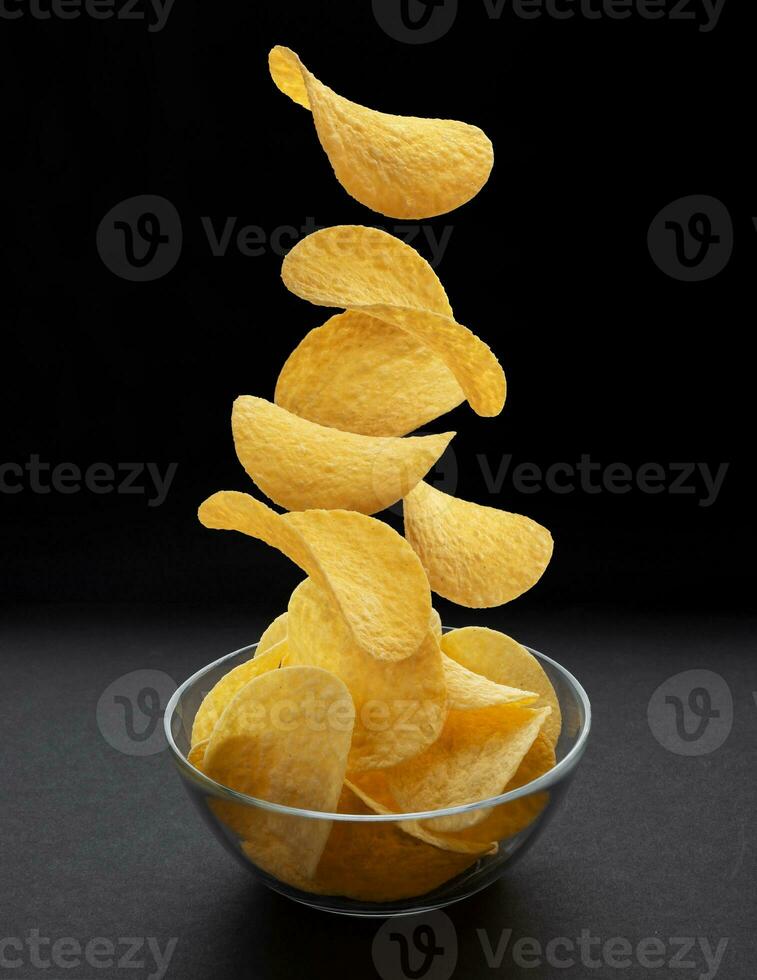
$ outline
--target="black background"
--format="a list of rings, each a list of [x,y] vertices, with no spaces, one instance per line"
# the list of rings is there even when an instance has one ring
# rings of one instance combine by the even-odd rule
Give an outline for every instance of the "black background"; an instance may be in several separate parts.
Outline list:
[[[353,201],[335,180],[308,115],[278,92],[267,75],[266,54],[274,43],[289,44],[321,79],[348,98],[385,111],[462,119],[480,125],[494,140],[496,167],[475,201],[424,224],[453,231],[438,271],[458,317],[495,348],[508,376],[508,402],[497,420],[478,419],[465,405],[428,428],[456,429],[457,495],[527,514],[551,528],[557,544],[544,581],[509,609],[471,613],[440,603],[445,620],[506,626],[574,668],[590,690],[599,718],[576,811],[554,830],[534,868],[539,896],[528,890],[527,861],[517,871],[534,923],[497,888],[468,907],[461,930],[517,914],[520,933],[550,937],[586,926],[610,935],[741,935],[745,881],[730,855],[751,817],[746,800],[753,742],[741,731],[736,754],[682,763],[651,740],[644,717],[647,697],[671,673],[691,667],[731,670],[730,684],[754,685],[749,627],[753,587],[752,284],[757,242],[752,122],[753,44],[743,5],[727,0],[718,28],[705,34],[691,21],[672,21],[488,18],[483,3],[463,2],[449,34],[429,44],[403,44],[380,28],[367,2],[201,4],[177,0],[162,31],[150,33],[143,21],[2,19],[3,223],[2,463],[48,462],[178,464],[165,504],[150,508],[147,494],[0,493],[4,646],[19,749],[7,762],[17,795],[10,834],[41,854],[41,870],[29,873],[24,848],[16,848],[9,899],[23,929],[45,922],[59,934],[153,934],[183,935],[181,977],[209,975],[196,953],[207,941],[226,975],[289,976],[297,949],[261,933],[300,929],[309,941],[329,929],[309,968],[318,971],[339,935],[334,926],[257,892],[215,853],[185,807],[164,758],[125,761],[92,732],[95,700],[111,679],[136,667],[161,667],[180,680],[208,660],[249,641],[283,606],[300,573],[258,542],[207,532],[195,521],[198,502],[218,488],[253,490],[234,456],[228,416],[233,398],[245,392],[271,398],[279,369],[294,345],[327,314],[289,294],[279,279],[280,254],[213,256],[200,219],[259,226],[270,234],[283,225],[358,223],[399,226]],[[482,453],[495,471],[504,453],[519,462],[576,464],[584,453],[597,462],[730,464],[721,493],[708,508],[697,494],[520,493],[507,480],[500,495],[489,494],[477,457]],[[181,215],[185,243],[177,266],[159,281],[131,283],[115,276],[100,259],[94,238],[103,215],[120,201],[142,193],[165,196]],[[696,193],[721,199],[733,218],[735,246],[729,265],[714,279],[686,284],[668,277],[653,263],[646,243],[650,221],[669,202]],[[697,888],[697,861],[717,876],[721,851],[726,850],[716,914],[682,897]],[[195,879],[208,885],[200,900],[165,924],[158,913],[178,880],[182,897]],[[104,782],[75,782],[76,807],[56,772],[90,766]],[[372,931],[366,927],[350,938],[350,955],[365,966]],[[749,950],[734,939],[730,977],[744,977]],[[88,867],[75,826],[82,819],[99,858]],[[110,880],[118,882],[99,931],[95,908]],[[183,839],[178,855],[158,831],[161,818]],[[29,808],[32,773],[42,771],[49,783]],[[592,895],[575,919],[557,910]],[[73,718],[58,714],[60,690],[71,700]],[[69,850],[72,875],[52,860]],[[693,806],[701,823],[672,817]],[[23,758],[33,720],[35,756]],[[126,884],[130,860],[138,865],[133,888]],[[638,802],[655,785],[651,812]],[[73,754],[51,755],[53,740]],[[229,934],[220,910],[232,906]],[[755,709],[744,693],[741,717]],[[637,881],[635,854],[648,876]],[[111,818],[121,831],[102,836]]]

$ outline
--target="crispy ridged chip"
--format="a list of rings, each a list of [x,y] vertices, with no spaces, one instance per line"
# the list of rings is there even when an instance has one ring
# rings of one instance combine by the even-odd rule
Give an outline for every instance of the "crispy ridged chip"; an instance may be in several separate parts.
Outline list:
[[[206,738],[193,744],[186,757],[188,762],[196,768],[201,770],[209,738]]]
[[[408,332],[388,322],[353,310],[332,317],[321,326],[310,331],[284,364],[276,385],[275,402],[287,410],[321,425],[371,436],[403,436],[453,409],[466,398],[452,372],[440,357]]]
[[[204,698],[195,716],[193,724],[191,741],[193,746],[211,736],[218,720],[226,707],[239,690],[252,679],[280,666],[286,648],[283,640],[262,653],[257,652],[254,658],[238,665],[222,677]]]
[[[327,895],[340,895],[361,901],[376,902],[393,901],[429,892],[459,874],[476,861],[479,851],[474,843],[466,852],[455,842],[442,848],[406,832],[393,823],[363,823],[337,820],[333,826],[314,878],[306,878],[301,874],[293,874],[287,879],[288,883],[312,893]],[[339,801],[338,813],[365,815],[376,812],[345,784]],[[253,849],[246,844],[242,847],[248,854]]]
[[[549,712],[548,708],[535,709],[519,704],[508,703],[473,710],[449,711],[441,736],[421,754],[385,771],[388,786],[402,813],[440,809],[480,801],[500,794],[513,776],[532,744]],[[437,818],[427,824],[433,832],[447,832],[461,829],[485,819],[486,810],[478,809],[465,813]]]
[[[364,436],[326,427],[302,418],[266,400],[251,396],[241,396],[233,403],[232,426],[237,455],[249,476],[274,502],[290,510],[340,509],[372,514],[382,510],[404,497],[423,477],[443,453],[454,433],[405,438]]]
[[[447,691],[438,638],[431,631],[415,653],[400,661],[379,660],[357,646],[331,598],[308,578],[294,590],[289,603],[288,649],[284,664],[308,664],[328,669],[343,680],[354,700],[356,716],[348,767],[351,772],[390,766],[418,754],[438,737],[445,719]],[[465,670],[455,663],[457,670]]]
[[[507,704],[514,703],[529,704],[537,700],[538,694],[495,682],[469,669],[450,657],[443,655],[442,660],[447,689],[448,706],[450,710],[473,710],[499,704]]]
[[[482,627],[466,627],[446,633],[440,643],[446,655],[468,669],[498,684],[508,684],[529,689],[537,693],[538,698],[534,706],[550,706],[551,712],[545,722],[543,731],[553,746],[557,744],[561,729],[561,713],[558,697],[548,677],[537,659],[524,647],[508,636],[498,631]]]
[[[233,491],[221,491],[208,498],[200,507],[198,516],[203,525],[216,529],[235,530],[260,539],[281,551],[331,596],[348,625],[357,644],[373,656],[381,659],[400,660],[415,653],[427,636],[432,607],[427,579],[419,559],[406,540],[385,523],[358,513],[345,511],[309,511],[281,515],[248,495]]]
[[[440,615],[436,609],[432,608],[431,613],[431,628],[433,633],[440,638],[443,634],[442,624]]]
[[[544,791],[523,796],[516,800],[485,810],[486,816],[480,823],[449,836],[456,841],[478,842],[482,845],[491,841],[500,841],[513,836],[532,824],[544,809],[549,799],[549,792]],[[543,730],[538,735],[513,777],[502,792],[508,792],[526,785],[543,775],[556,765],[555,751]],[[439,835],[443,843],[446,835]]]
[[[456,379],[475,412],[483,416],[497,416],[503,407],[506,388],[504,372],[491,349],[466,327],[456,322],[443,288],[430,265],[413,249],[399,239],[381,230],[362,226],[337,226],[317,231],[298,242],[286,256],[282,265],[282,279],[289,290],[314,304],[358,311],[389,323],[407,332],[417,342],[427,347],[445,363]]]
[[[480,128],[459,121],[391,115],[358,105],[338,95],[312,75],[294,52],[285,47],[275,46],[269,54],[269,67],[273,80],[279,89],[300,105],[312,111],[318,137],[338,180],[351,196],[374,211],[399,219],[428,218],[451,211],[473,198],[487,181],[493,165],[492,143]]]
[[[260,655],[266,650],[282,640],[286,638],[287,628],[287,613],[284,612],[271,622],[261,636],[256,649],[256,656]]]
[[[405,535],[421,559],[434,592],[460,605],[477,608],[496,606],[510,601],[532,587],[542,575],[552,555],[553,541],[549,531],[526,517],[452,497],[421,481],[403,500]]]
[[[203,772],[216,782],[246,795],[287,806],[333,813],[337,807],[344,780],[354,718],[353,704],[345,685],[333,675],[317,667],[286,667],[260,675],[247,683],[227,705],[210,738],[203,762]],[[286,879],[292,868],[306,877],[313,876],[331,830],[331,821],[301,818],[215,799],[212,804],[218,817],[248,843],[248,855],[265,871]]]

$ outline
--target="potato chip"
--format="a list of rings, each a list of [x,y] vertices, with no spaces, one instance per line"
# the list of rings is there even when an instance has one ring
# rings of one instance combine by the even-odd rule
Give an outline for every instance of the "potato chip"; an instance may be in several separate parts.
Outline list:
[[[460,605],[479,608],[496,606],[510,601],[532,587],[542,575],[552,555],[553,541],[547,530],[529,518],[455,498],[422,482],[403,500],[405,536],[420,557],[434,592]]]
[[[405,832],[393,823],[335,821],[314,877],[307,878],[300,874],[284,879],[291,885],[316,894],[342,896],[368,902],[389,902],[427,893],[459,874],[476,862],[478,854],[475,841],[472,849],[465,851],[459,845],[471,842],[451,842],[458,849],[437,847]],[[339,801],[338,813],[364,815],[376,812],[345,784]],[[248,854],[250,850],[246,844],[242,847]]]
[[[443,629],[440,615],[436,609],[432,608],[430,620],[431,628],[432,632],[440,639],[443,634]]]
[[[232,491],[221,491],[208,498],[199,509],[199,519],[206,527],[238,531],[260,539],[284,553],[333,598],[359,646],[378,659],[400,660],[415,653],[428,634],[431,606],[428,582],[418,557],[405,539],[385,523],[358,513],[345,511],[309,511],[281,515],[248,495]]]
[[[520,797],[516,800],[485,810],[486,818],[479,823],[449,836],[456,842],[466,841],[484,843],[492,841],[502,841],[519,833],[531,825],[544,809],[549,799],[548,790]],[[508,792],[526,785],[543,775],[555,766],[556,760],[554,750],[543,730],[538,735],[513,777],[502,792]],[[445,835],[439,835],[441,845],[445,843]]]
[[[206,776],[240,793],[282,805],[331,813],[337,806],[343,785],[354,720],[354,708],[347,688],[337,677],[317,667],[285,667],[262,674],[247,683],[227,705],[210,738],[202,766]],[[331,821],[301,818],[215,799],[212,804],[218,817],[247,842],[248,855],[265,871],[285,879],[290,868],[306,877],[313,876],[331,830]]]
[[[519,703],[524,704],[536,701],[537,694],[494,682],[471,670],[443,654],[442,661],[447,690],[448,708],[452,710],[473,710],[499,704]]]
[[[186,758],[189,763],[196,768],[201,770],[205,753],[210,738],[205,738],[193,744]]]
[[[498,795],[513,776],[542,726],[550,708],[535,709],[519,704],[507,703],[474,710],[449,711],[441,734],[438,739],[421,754],[406,762],[385,770],[388,786],[402,813],[440,809],[476,802]],[[435,833],[458,830],[484,820],[486,812],[482,809],[434,819],[426,825]]]
[[[481,129],[459,121],[391,115],[358,105],[338,95],[312,75],[292,50],[276,45],[269,54],[269,69],[278,88],[300,105],[312,111],[318,137],[338,180],[350,195],[364,205],[387,216],[403,219],[428,218],[451,211],[473,198],[485,184],[493,166],[492,143]]]
[[[290,510],[341,509],[371,514],[384,509],[403,497],[418,483],[443,453],[454,433],[405,438],[364,436],[325,427],[301,418],[261,398],[243,395],[233,403],[232,426],[237,454],[248,475],[274,502]]]
[[[286,638],[287,628],[287,613],[284,612],[271,622],[261,636],[256,649],[256,656],[258,656],[277,643]]]
[[[282,279],[289,290],[314,304],[362,312],[400,328],[412,336],[415,341],[427,347],[447,365],[476,413],[483,416],[495,416],[503,409],[506,388],[504,372],[491,349],[468,329],[455,321],[444,290],[430,265],[413,249],[399,239],[381,230],[362,226],[338,226],[317,231],[299,241],[286,256],[282,265]]]
[[[537,659],[522,645],[503,633],[485,627],[466,627],[445,633],[440,644],[446,655],[468,669],[498,684],[506,684],[529,689],[537,693],[538,698],[533,707],[550,706],[551,712],[544,723],[544,732],[554,747],[557,743],[561,729],[561,713],[558,697],[548,677]]]
[[[425,842],[446,850],[479,855],[497,853],[497,842],[474,838],[468,839],[445,833],[436,833],[429,829],[428,823],[416,820],[403,820],[397,824],[403,831]],[[392,794],[388,784],[385,772],[381,770],[371,770],[359,775],[358,782],[353,782],[348,778],[345,784],[353,793],[375,813],[397,815],[401,813],[399,806]]]
[[[355,705],[355,724],[348,765],[350,772],[390,766],[416,755],[433,742],[442,730],[446,712],[447,689],[438,638],[429,630],[427,638],[413,655],[400,661],[388,661],[375,658],[356,645],[348,628],[329,596],[308,578],[294,590],[289,603],[288,649],[285,664],[306,664],[323,667],[341,678],[349,690]],[[460,671],[465,669],[450,661]]]
[[[325,426],[371,436],[403,436],[455,408],[466,398],[457,380],[441,358],[409,333],[388,322],[353,310],[335,316],[310,332],[288,358],[278,378],[274,402],[294,414]]]
[[[204,698],[195,716],[193,724],[191,740],[193,746],[210,737],[219,718],[230,701],[243,686],[255,677],[279,667],[286,649],[285,643],[281,641],[262,653],[257,652],[253,658],[238,665],[222,677]]]

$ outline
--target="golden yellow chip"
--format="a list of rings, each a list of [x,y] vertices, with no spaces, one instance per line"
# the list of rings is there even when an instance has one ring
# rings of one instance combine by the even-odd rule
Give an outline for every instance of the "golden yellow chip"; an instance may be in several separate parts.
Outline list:
[[[395,823],[366,823],[335,821],[314,877],[309,879],[301,875],[292,875],[284,880],[298,888],[321,895],[338,895],[370,902],[394,901],[427,893],[462,872],[477,860],[478,851],[475,842],[466,852],[457,841],[443,848],[428,843],[417,836],[408,834]],[[339,801],[338,813],[364,815],[376,812],[345,784]],[[248,845],[242,847],[249,853]]]
[[[356,645],[348,628],[329,596],[308,578],[295,589],[289,601],[288,650],[284,664],[308,664],[328,669],[343,680],[353,698],[356,716],[348,767],[351,772],[390,766],[418,754],[438,737],[445,719],[447,691],[438,638],[431,632],[413,655],[400,661],[389,661],[375,658]]]
[[[506,386],[503,370],[490,348],[466,327],[456,322],[443,288],[432,268],[416,251],[396,237],[378,229],[361,226],[337,226],[317,231],[298,242],[286,256],[282,265],[282,279],[289,290],[314,304],[362,312],[406,331],[418,343],[428,348],[444,362],[456,379],[474,411],[481,416],[498,415],[504,405]]]
[[[479,673],[470,670],[450,657],[443,655],[442,660],[447,689],[448,706],[449,710],[474,710],[498,704],[520,703],[524,704],[535,702],[538,697],[535,693],[494,682]]]
[[[416,820],[403,820],[397,824],[403,831],[425,842],[440,848],[461,853],[480,855],[497,853],[497,845],[495,841],[486,841],[481,838],[467,838],[446,833],[436,833],[429,829],[428,823]],[[384,772],[380,770],[372,770],[358,775],[356,783],[347,778],[345,785],[369,807],[371,811],[380,814],[397,814],[401,812],[397,803],[391,792]]]
[[[187,756],[187,761],[193,766],[198,769],[202,769],[203,761],[209,738],[205,738],[193,744]]]
[[[561,712],[558,697],[547,675],[538,660],[523,646],[503,633],[485,627],[466,627],[446,633],[441,640],[442,648],[447,656],[472,671],[496,683],[526,688],[537,693],[538,698],[534,706],[550,706],[551,712],[544,723],[544,731],[553,747],[557,744],[561,729]]]
[[[430,623],[432,632],[440,639],[443,634],[441,618],[437,610],[432,608],[431,612]]]
[[[523,758],[531,746],[549,712],[548,708],[535,709],[518,704],[508,703],[473,710],[449,711],[441,734],[438,739],[421,754],[406,762],[385,770],[388,786],[402,813],[440,809],[476,802],[499,795],[515,773]],[[465,813],[432,819],[427,825],[435,833],[459,830],[485,819],[486,812],[479,809]]]
[[[415,653],[427,636],[432,608],[427,578],[418,557],[405,539],[385,523],[358,513],[345,511],[309,511],[281,515],[248,495],[232,491],[221,491],[208,498],[199,509],[199,519],[206,527],[238,531],[260,539],[284,553],[324,590],[330,594],[350,629],[356,643],[374,657],[390,660],[400,660]]]
[[[253,658],[238,665],[222,677],[204,698],[196,714],[193,724],[191,740],[193,747],[198,743],[208,739],[211,735],[219,718],[228,704],[240,689],[255,677],[279,667],[286,648],[283,640],[262,653],[257,652]]]
[[[454,433],[405,438],[365,436],[341,431],[311,422],[261,398],[243,395],[235,400],[232,416],[232,427],[237,455],[249,476],[274,502],[290,510],[341,509],[371,514],[384,509],[403,497],[418,483],[443,453]]]
[[[553,548],[552,537],[547,530],[529,518],[452,497],[422,481],[403,499],[405,535],[419,556],[434,592],[463,606],[479,608],[496,606],[510,601],[529,589],[538,581],[549,563]]]
[[[521,797],[517,800],[485,810],[486,818],[479,823],[449,836],[458,842],[463,841],[485,843],[504,840],[519,833],[531,824],[543,811],[549,799],[548,790]],[[526,785],[540,777],[553,768],[556,762],[554,750],[543,730],[537,737],[512,778],[502,792],[508,792]],[[445,835],[439,835],[443,844]]]
[[[278,378],[274,402],[294,414],[325,426],[371,436],[401,436],[452,410],[466,398],[455,377],[441,358],[409,333],[387,322],[353,310],[329,318],[326,323],[310,332],[288,358]]]
[[[269,66],[272,77],[279,89],[300,105],[312,111],[318,137],[338,180],[351,196],[374,211],[399,219],[428,218],[451,211],[473,198],[487,181],[493,165],[492,143],[481,129],[459,121],[392,115],[358,105],[338,95],[311,74],[292,50],[276,45],[269,54]]]
[[[287,637],[287,613],[284,612],[271,622],[261,636],[256,649],[256,656],[259,656],[268,649]]]
[[[333,813],[337,807],[344,779],[354,720],[354,708],[347,688],[337,677],[317,667],[285,667],[262,674],[247,683],[230,701],[216,725],[204,755],[203,770],[208,777],[242,794],[291,807]],[[329,820],[308,819],[215,799],[212,805],[218,817],[247,842],[247,853],[264,871],[286,879],[289,873],[313,876],[332,827]]]

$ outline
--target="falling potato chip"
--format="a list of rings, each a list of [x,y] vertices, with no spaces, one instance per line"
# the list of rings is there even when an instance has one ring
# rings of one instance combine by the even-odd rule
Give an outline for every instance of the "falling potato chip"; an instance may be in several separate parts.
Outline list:
[[[544,809],[549,799],[547,790],[523,796],[511,802],[487,809],[485,819],[473,826],[450,835],[454,841],[478,842],[482,845],[491,841],[501,841],[513,836],[530,826]],[[554,767],[556,762],[554,750],[543,730],[538,735],[510,782],[504,788],[503,792],[509,792],[526,785],[543,775]],[[438,835],[443,845],[446,835]]]
[[[445,655],[442,660],[447,689],[448,706],[450,710],[473,710],[499,704],[519,703],[524,704],[536,701],[537,694],[494,682],[479,673],[470,670],[455,660]]]
[[[354,720],[354,708],[347,688],[337,677],[317,667],[285,667],[262,674],[247,683],[227,705],[211,736],[202,765],[206,776],[242,794],[291,807],[333,813],[337,807],[344,779]],[[213,806],[218,817],[247,842],[249,856],[266,872],[286,879],[291,870],[306,877],[313,876],[331,830],[331,821],[305,818],[214,799]]]
[[[381,230],[362,226],[337,226],[317,231],[299,241],[286,256],[282,265],[282,279],[289,290],[314,304],[361,312],[400,328],[439,357],[451,371],[475,412],[483,416],[495,416],[503,409],[506,387],[504,373],[491,349],[466,327],[456,322],[443,288],[430,265],[413,249],[399,239]]]
[[[286,638],[287,630],[287,613],[284,612],[273,620],[266,629],[261,636],[256,649],[256,656],[259,656],[269,648]]]
[[[301,418],[261,398],[243,395],[235,400],[232,416],[232,426],[237,454],[248,475],[274,502],[290,510],[341,509],[371,514],[384,509],[403,497],[418,483],[443,453],[455,433],[404,438],[363,436],[325,427]]]
[[[406,762],[385,770],[388,787],[402,812],[412,812],[434,810],[481,801],[500,794],[513,776],[532,744],[549,712],[549,708],[534,709],[520,704],[507,703],[473,710],[449,711],[441,734],[438,739],[421,754]],[[437,818],[429,822],[430,829],[436,833],[458,830],[481,821],[487,813],[479,809],[459,814]]]
[[[193,746],[211,736],[218,720],[226,707],[239,690],[252,679],[280,666],[285,649],[285,642],[281,641],[262,653],[257,652],[253,658],[238,665],[222,677],[204,698],[195,716],[193,724],[191,741]]]
[[[289,603],[288,651],[284,663],[289,664],[306,664],[323,667],[341,678],[353,698],[356,716],[348,767],[349,772],[390,766],[416,755],[433,742],[442,730],[446,712],[447,689],[438,639],[431,631],[413,655],[400,661],[390,661],[377,659],[356,645],[348,628],[329,596],[308,578],[294,590]],[[460,672],[465,669],[450,661]]]
[[[466,398],[457,380],[441,358],[409,333],[387,322],[353,310],[329,318],[326,323],[310,332],[288,358],[278,378],[274,402],[294,414],[325,426],[371,436],[403,436],[455,408]]]
[[[358,105],[338,95],[312,75],[292,50],[276,45],[269,54],[269,66],[272,77],[279,89],[300,105],[312,111],[318,137],[340,183],[352,197],[373,210],[391,217],[403,219],[429,218],[453,210],[473,198],[487,181],[493,165],[492,143],[481,129],[459,121],[391,115]]]
[[[498,684],[510,684],[537,692],[538,698],[533,706],[550,706],[551,712],[544,724],[544,732],[553,747],[557,744],[561,729],[561,713],[558,697],[546,673],[536,658],[522,645],[503,633],[485,627],[464,627],[445,634],[441,642],[442,648],[447,656],[472,671]]]
[[[404,500],[405,535],[421,559],[434,592],[461,605],[478,608],[496,606],[510,601],[532,587],[542,575],[552,555],[553,541],[547,530],[529,518],[454,498],[421,481]]]
[[[232,491],[221,491],[208,498],[200,507],[198,517],[206,527],[238,531],[260,539],[281,551],[332,597],[358,645],[378,659],[400,660],[415,653],[427,636],[432,608],[427,578],[418,557],[405,539],[383,522],[354,512],[319,510],[281,515],[248,495]]]

